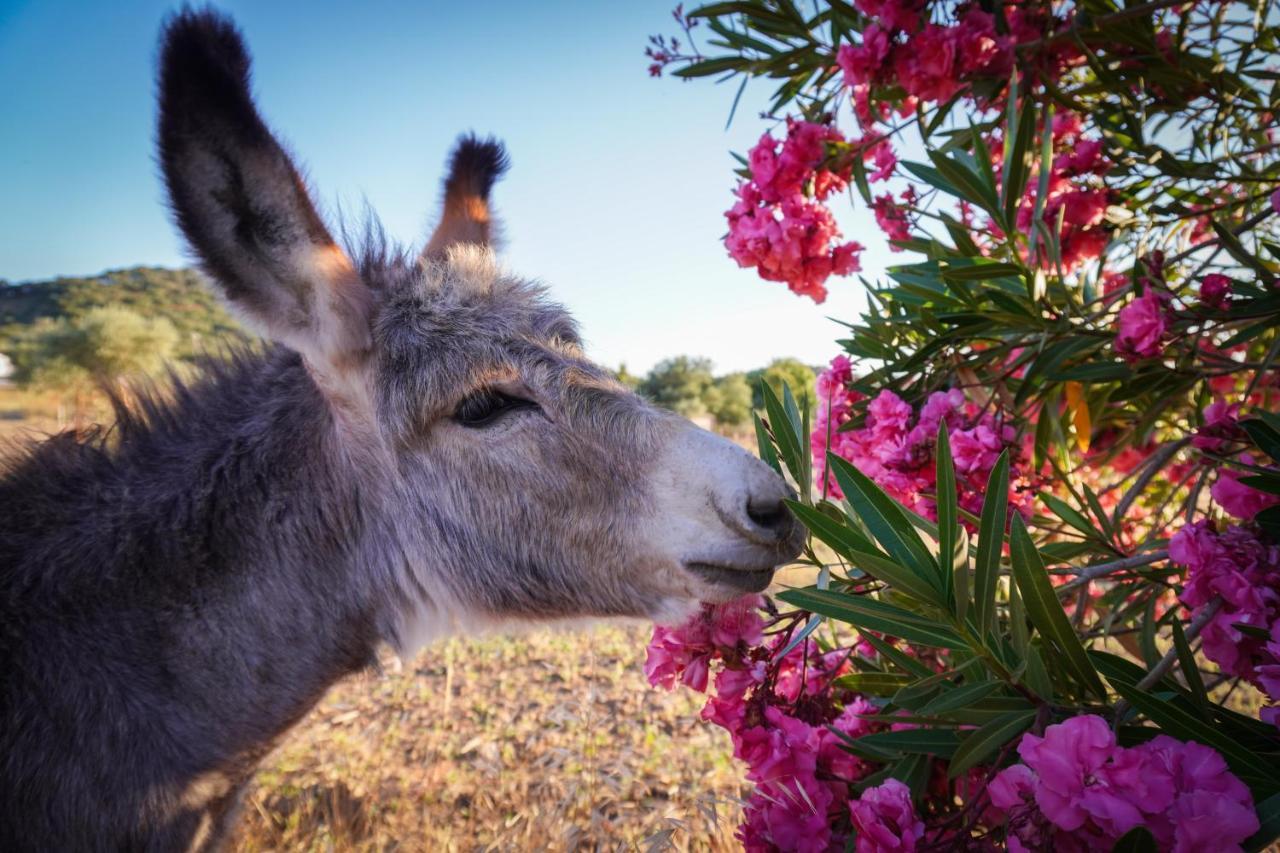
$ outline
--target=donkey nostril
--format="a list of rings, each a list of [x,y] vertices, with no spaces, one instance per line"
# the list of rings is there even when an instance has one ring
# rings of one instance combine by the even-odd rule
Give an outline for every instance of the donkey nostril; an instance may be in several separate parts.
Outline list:
[[[768,503],[757,503],[749,500],[746,509],[748,518],[757,526],[765,530],[782,535],[790,529],[791,515],[785,505],[780,501]]]

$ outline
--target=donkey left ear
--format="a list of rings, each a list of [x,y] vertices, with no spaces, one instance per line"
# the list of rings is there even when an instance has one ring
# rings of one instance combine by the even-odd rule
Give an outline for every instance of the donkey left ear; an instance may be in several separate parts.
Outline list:
[[[232,306],[268,336],[300,352],[311,366],[323,372],[342,371],[370,347],[370,292],[317,213],[298,170],[259,116],[249,90],[250,58],[232,21],[214,12],[186,10],[169,21],[163,34],[159,82],[159,155],[174,214],[187,239]]]
[[[481,140],[470,134],[459,139],[450,157],[448,175],[445,181],[442,217],[422,253],[423,258],[442,258],[451,246],[462,244],[493,245],[495,229],[489,199],[492,186],[510,166],[502,143],[492,138]]]

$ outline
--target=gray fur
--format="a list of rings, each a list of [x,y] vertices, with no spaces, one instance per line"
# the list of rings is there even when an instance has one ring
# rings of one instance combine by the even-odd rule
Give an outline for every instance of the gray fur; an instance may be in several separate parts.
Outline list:
[[[130,409],[119,405],[115,429],[62,434],[12,457],[0,488],[0,850],[173,850],[215,848],[233,824],[236,804],[258,761],[336,680],[369,664],[381,642],[410,653],[424,639],[463,627],[586,616],[678,617],[702,600],[726,600],[742,588],[698,575],[698,565],[728,567],[756,589],[798,548],[798,528],[781,507],[783,483],[758,461],[640,400],[584,356],[573,320],[538,287],[502,271],[485,245],[461,244],[441,234],[489,234],[487,207],[462,206],[486,227],[444,223],[422,254],[333,246],[287,160],[276,161],[283,183],[253,198],[220,195],[218,174],[192,170],[185,150],[219,150],[231,175],[266,150],[284,156],[247,99],[247,57],[231,23],[209,12],[186,12],[169,23],[162,79],[183,97],[180,147],[161,147],[179,223],[229,301],[287,345],[208,364],[200,379],[142,393]],[[174,54],[175,44],[214,59],[229,51],[245,94],[216,102],[218,122],[202,121],[201,63]],[[487,189],[504,161],[494,142],[485,156],[455,155],[448,185]],[[467,426],[460,404],[495,387],[527,401],[486,426]],[[277,218],[268,235],[255,232],[265,205]],[[462,181],[457,169],[494,169]]]

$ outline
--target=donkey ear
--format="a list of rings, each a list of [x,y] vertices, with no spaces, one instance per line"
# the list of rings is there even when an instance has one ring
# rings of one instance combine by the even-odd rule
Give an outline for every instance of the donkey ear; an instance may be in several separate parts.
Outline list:
[[[450,157],[447,177],[444,184],[443,216],[422,253],[425,258],[442,258],[450,246],[467,243],[488,246],[493,243],[495,228],[488,199],[493,185],[509,166],[506,153],[501,143],[491,137],[483,141],[470,134],[459,139]]]
[[[250,58],[232,21],[212,11],[186,10],[170,20],[163,33],[159,79],[159,157],[176,220],[207,271],[222,288],[229,302],[269,337],[300,351],[311,365],[322,370],[347,364],[370,346],[369,291],[316,212],[298,170],[258,115],[249,90]]]

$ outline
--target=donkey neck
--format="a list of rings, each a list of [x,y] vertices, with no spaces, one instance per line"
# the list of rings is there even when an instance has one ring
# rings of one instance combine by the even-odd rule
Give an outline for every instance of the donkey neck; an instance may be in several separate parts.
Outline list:
[[[36,615],[25,615],[27,650],[35,657],[42,638],[75,635],[96,654],[92,666],[84,665],[79,690],[108,697],[103,709],[153,741],[157,730],[171,734],[167,766],[204,774],[227,760],[252,762],[340,677],[369,663],[385,631],[386,597],[375,568],[365,566],[361,542],[369,535],[377,498],[365,494],[336,445],[333,417],[296,355],[279,350],[212,368],[202,381],[176,387],[172,403],[145,396],[117,423],[118,441],[39,449],[0,483],[0,510],[25,502],[41,506],[3,524],[17,536],[20,596]],[[65,694],[53,701],[77,702]]]

